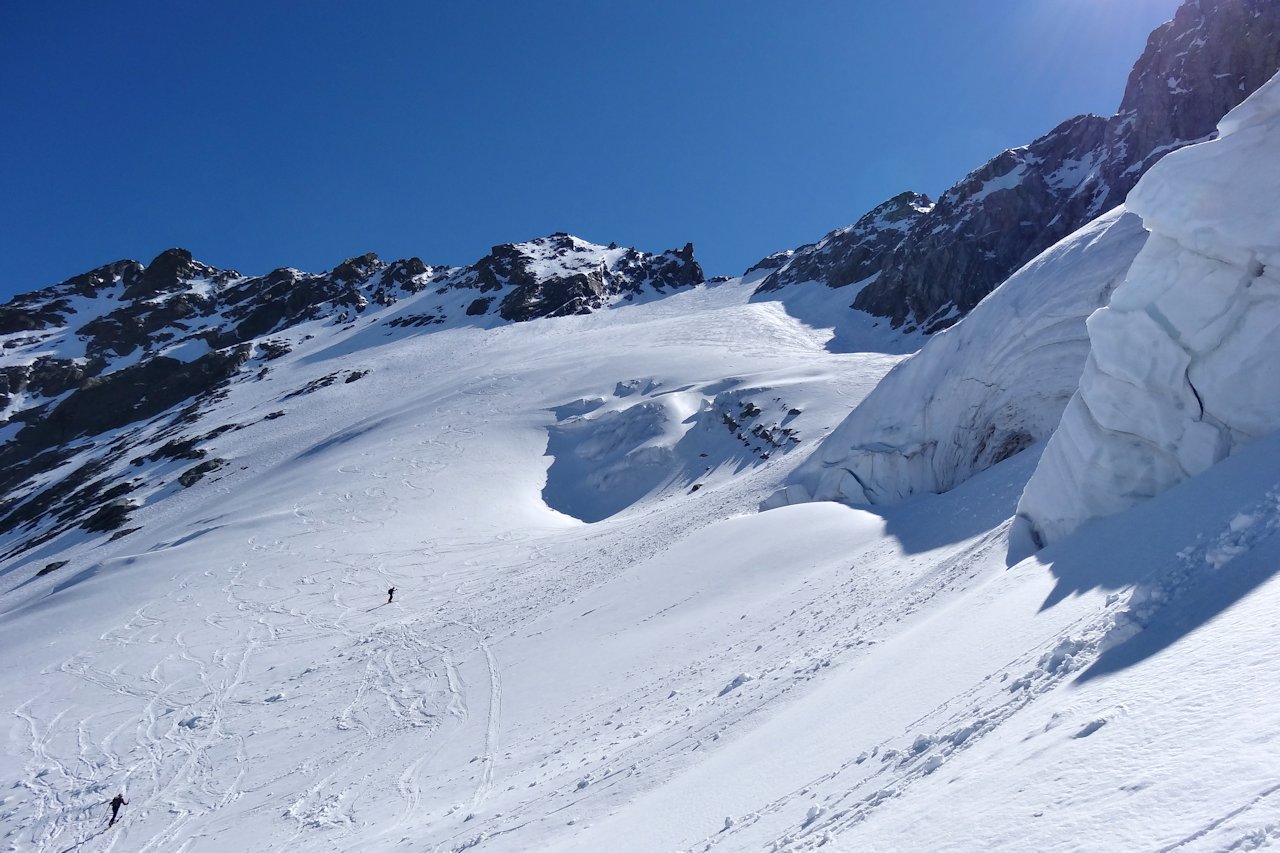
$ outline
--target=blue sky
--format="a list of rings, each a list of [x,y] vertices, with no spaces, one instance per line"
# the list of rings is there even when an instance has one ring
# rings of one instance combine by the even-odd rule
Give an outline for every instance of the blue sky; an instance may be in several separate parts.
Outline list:
[[[185,246],[206,262],[255,274],[286,265],[319,271],[368,250],[389,258],[418,255],[429,263],[469,264],[497,243],[561,231],[656,251],[693,241],[707,274],[735,274],[768,252],[813,240],[905,188],[937,194],[1003,148],[1026,143],[1074,113],[1113,113],[1149,31],[1172,16],[1178,0],[913,0],[909,2],[490,2],[174,2],[6,3],[0,12],[0,294],[41,287],[122,256],[146,261],[168,246]]]

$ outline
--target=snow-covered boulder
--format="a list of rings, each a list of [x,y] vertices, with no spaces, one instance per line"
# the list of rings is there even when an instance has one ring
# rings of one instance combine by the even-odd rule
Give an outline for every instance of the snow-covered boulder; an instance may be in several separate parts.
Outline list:
[[[1150,171],[1131,194],[1127,203],[1153,233],[1109,304],[1088,319],[1091,350],[1079,386],[1022,497],[1018,510],[1040,544],[1060,539],[1087,520],[1119,512],[1202,471],[1245,444],[1280,427],[1280,222],[1275,205],[1280,195],[1280,80],[1277,76],[1231,113],[1219,124],[1219,138],[1169,155]]]
[[[1137,217],[1120,208],[1103,216],[1046,250],[1014,275],[954,327],[933,337],[919,353],[898,365],[799,468],[786,489],[767,502],[771,506],[814,499],[861,503],[892,503],[918,493],[941,493],[1051,433],[1075,388],[1089,348],[1084,319],[1107,300],[1147,237]]]

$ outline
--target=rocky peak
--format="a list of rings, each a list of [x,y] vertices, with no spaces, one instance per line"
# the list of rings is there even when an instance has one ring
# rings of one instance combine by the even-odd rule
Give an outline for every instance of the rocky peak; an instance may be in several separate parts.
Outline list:
[[[1001,152],[944,193],[935,207],[905,216],[906,234],[883,235],[886,224],[869,213],[848,229],[836,230],[815,245],[798,248],[788,264],[761,282],[761,292],[810,280],[836,287],[876,276],[855,296],[852,307],[890,319],[893,326],[932,332],[954,323],[1024,263],[1100,214],[1119,205],[1144,172],[1166,153],[1210,134],[1218,120],[1280,69],[1280,4],[1272,0],[1187,0],[1170,21],[1155,30],[1129,78],[1119,112],[1110,118],[1088,115],[1072,117],[1029,145]]]
[[[142,276],[144,268],[142,264],[133,260],[119,260],[73,277],[63,282],[62,286],[80,296],[92,298],[102,291],[123,282],[127,286],[135,282]]]
[[[778,251],[766,256],[748,268],[743,274],[744,279],[750,279],[753,273],[762,272],[770,272],[781,268],[786,265],[797,252],[810,247],[812,243],[799,249],[790,249]]]
[[[328,276],[336,282],[351,283],[364,281],[386,266],[375,253],[370,252],[360,256],[347,259],[332,269]]]
[[[889,227],[898,226],[900,230],[904,230],[912,224],[919,215],[927,213],[934,207],[934,203],[927,195],[912,191],[905,191],[882,203],[866,214],[855,224],[854,228],[866,230],[872,227]]]
[[[820,281],[830,287],[843,287],[866,279],[876,274],[916,221],[933,209],[934,203],[925,195],[914,192],[904,192],[878,205],[859,219],[854,225],[834,230],[819,241],[786,253],[776,253],[754,265],[746,274],[777,263],[776,271],[767,276],[757,288],[757,293],[767,293],[798,282]]]
[[[498,307],[499,316],[509,321],[520,321],[542,316],[560,316],[591,312],[619,296],[630,298],[647,288],[657,291],[696,284],[705,278],[694,256],[691,242],[681,249],[653,255],[630,248],[597,245],[563,232],[558,233],[524,242],[494,246],[490,254],[473,265],[458,282],[464,285],[468,282],[482,292],[507,290]]]
[[[434,268],[415,257],[385,263],[372,253],[352,257],[321,275],[284,267],[260,276],[246,276],[200,263],[185,249],[169,249],[145,266],[134,261],[120,260],[0,305],[0,426],[14,426],[0,442],[0,535],[52,517],[42,530],[20,537],[16,550],[30,548],[79,524],[88,507],[130,493],[135,481],[101,473],[132,453],[131,466],[162,458],[188,458],[201,436],[188,431],[233,383],[261,381],[302,340],[352,329],[354,319],[365,318],[360,334],[393,335],[396,329],[426,329],[443,324],[512,322],[590,312],[613,303],[695,284],[704,279],[692,245],[655,255],[628,248],[598,246],[563,232],[525,242],[501,244],[470,267]],[[146,421],[152,426],[105,439],[103,434]],[[291,394],[310,393],[335,381],[336,373]],[[178,478],[186,486],[203,470],[196,467]],[[357,381],[364,373],[354,370],[344,381]]]
[[[128,283],[122,298],[128,300],[151,297],[166,292],[187,288],[190,281],[197,279],[224,280],[235,276],[234,271],[223,271],[195,261],[187,249],[173,248],[164,251],[149,263],[142,273]]]

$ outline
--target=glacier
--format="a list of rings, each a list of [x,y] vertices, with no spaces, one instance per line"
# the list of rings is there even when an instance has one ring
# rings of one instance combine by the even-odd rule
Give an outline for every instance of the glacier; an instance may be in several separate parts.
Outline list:
[[[833,500],[856,504],[891,504],[919,494],[945,492],[993,464],[1050,435],[1077,384],[1089,348],[1084,318],[1105,302],[1147,237],[1137,217],[1118,207],[1043,252],[980,303],[961,323],[932,337],[918,353],[900,363],[797,470],[786,487],[763,504],[767,508],[808,500]]]
[[[1088,318],[1090,352],[1080,381],[1018,505],[1018,514],[1038,544],[1059,540],[1090,519],[1117,513],[1203,471],[1244,446],[1280,427],[1280,385],[1273,371],[1280,358],[1280,225],[1273,209],[1280,190],[1280,78],[1274,78],[1221,121],[1217,139],[1172,153],[1153,168],[1129,196],[1128,204],[1152,234],[1108,304]]]

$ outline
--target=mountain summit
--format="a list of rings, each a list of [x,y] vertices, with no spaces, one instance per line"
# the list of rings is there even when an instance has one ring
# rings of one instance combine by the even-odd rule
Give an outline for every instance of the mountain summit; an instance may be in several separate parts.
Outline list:
[[[1024,263],[1102,213],[1118,206],[1144,173],[1166,153],[1211,136],[1218,121],[1280,69],[1280,5],[1271,0],[1193,0],[1180,7],[1174,19],[1154,31],[1132,71],[1118,112],[1109,118],[1087,115],[1075,116],[1024,147],[1003,151],[942,194],[936,204],[912,217],[904,234],[901,219],[877,228],[874,210],[852,227],[835,231],[818,243],[796,249],[784,264],[760,283],[761,292],[810,281],[833,287],[860,284],[851,306],[889,320],[895,328],[933,332],[953,324]]]

